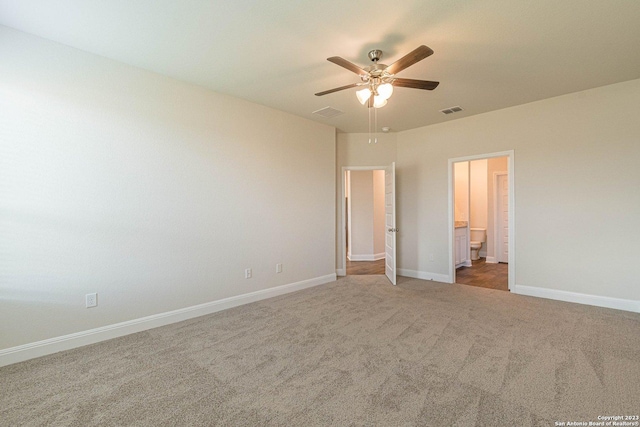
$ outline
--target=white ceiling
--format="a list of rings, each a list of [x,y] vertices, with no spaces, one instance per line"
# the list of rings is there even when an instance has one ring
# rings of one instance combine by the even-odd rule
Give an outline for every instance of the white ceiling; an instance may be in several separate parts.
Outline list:
[[[313,93],[359,81],[356,75],[325,60],[329,56],[340,56],[362,66],[368,65],[367,52],[374,48],[383,50],[383,63],[389,64],[424,43],[435,51],[434,55],[399,73],[399,77],[441,81],[436,91],[397,88],[388,105],[378,111],[378,125],[400,131],[640,77],[640,0],[437,0],[353,1],[236,0],[232,1],[176,0],[0,0],[0,24],[109,58],[337,127],[343,132],[367,132],[369,111],[357,102],[354,88],[317,98]],[[311,113],[326,105],[346,112],[330,120]],[[459,104],[465,111],[446,116],[438,110]]]

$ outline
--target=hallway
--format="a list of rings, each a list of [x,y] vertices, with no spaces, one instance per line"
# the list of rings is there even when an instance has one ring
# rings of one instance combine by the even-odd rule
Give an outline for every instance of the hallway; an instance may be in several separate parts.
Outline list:
[[[374,261],[350,261],[347,257],[347,275],[385,275],[385,259]]]

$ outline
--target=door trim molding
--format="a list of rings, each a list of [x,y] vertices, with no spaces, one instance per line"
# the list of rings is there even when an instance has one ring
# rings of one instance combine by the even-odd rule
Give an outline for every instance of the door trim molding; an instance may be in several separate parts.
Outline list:
[[[449,268],[448,283],[455,283],[455,252],[454,219],[455,214],[454,203],[455,197],[453,193],[454,187],[454,178],[453,171],[454,163],[500,157],[507,157],[507,167],[509,187],[508,192],[509,198],[508,205],[509,211],[508,216],[509,224],[508,229],[509,233],[508,252],[508,286],[509,290],[515,290],[516,268],[515,245],[516,236],[515,231],[515,153],[513,149],[505,151],[467,156],[448,159],[448,204]]]

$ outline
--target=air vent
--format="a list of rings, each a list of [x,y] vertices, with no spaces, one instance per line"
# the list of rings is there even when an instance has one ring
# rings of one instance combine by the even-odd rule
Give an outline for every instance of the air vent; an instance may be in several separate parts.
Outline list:
[[[313,114],[316,114],[326,118],[330,118],[338,116],[342,114],[344,114],[344,112],[336,109],[332,107],[326,107],[321,109],[320,109],[313,112]]]
[[[440,111],[440,112],[446,115],[458,112],[464,110],[459,106],[455,106],[453,107],[448,108],[441,110]]]

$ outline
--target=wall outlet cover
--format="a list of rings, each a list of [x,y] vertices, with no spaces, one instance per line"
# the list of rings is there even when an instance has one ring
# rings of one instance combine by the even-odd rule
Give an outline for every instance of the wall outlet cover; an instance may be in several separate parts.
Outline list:
[[[85,298],[86,308],[96,307],[97,305],[97,293],[90,293],[85,295]]]

